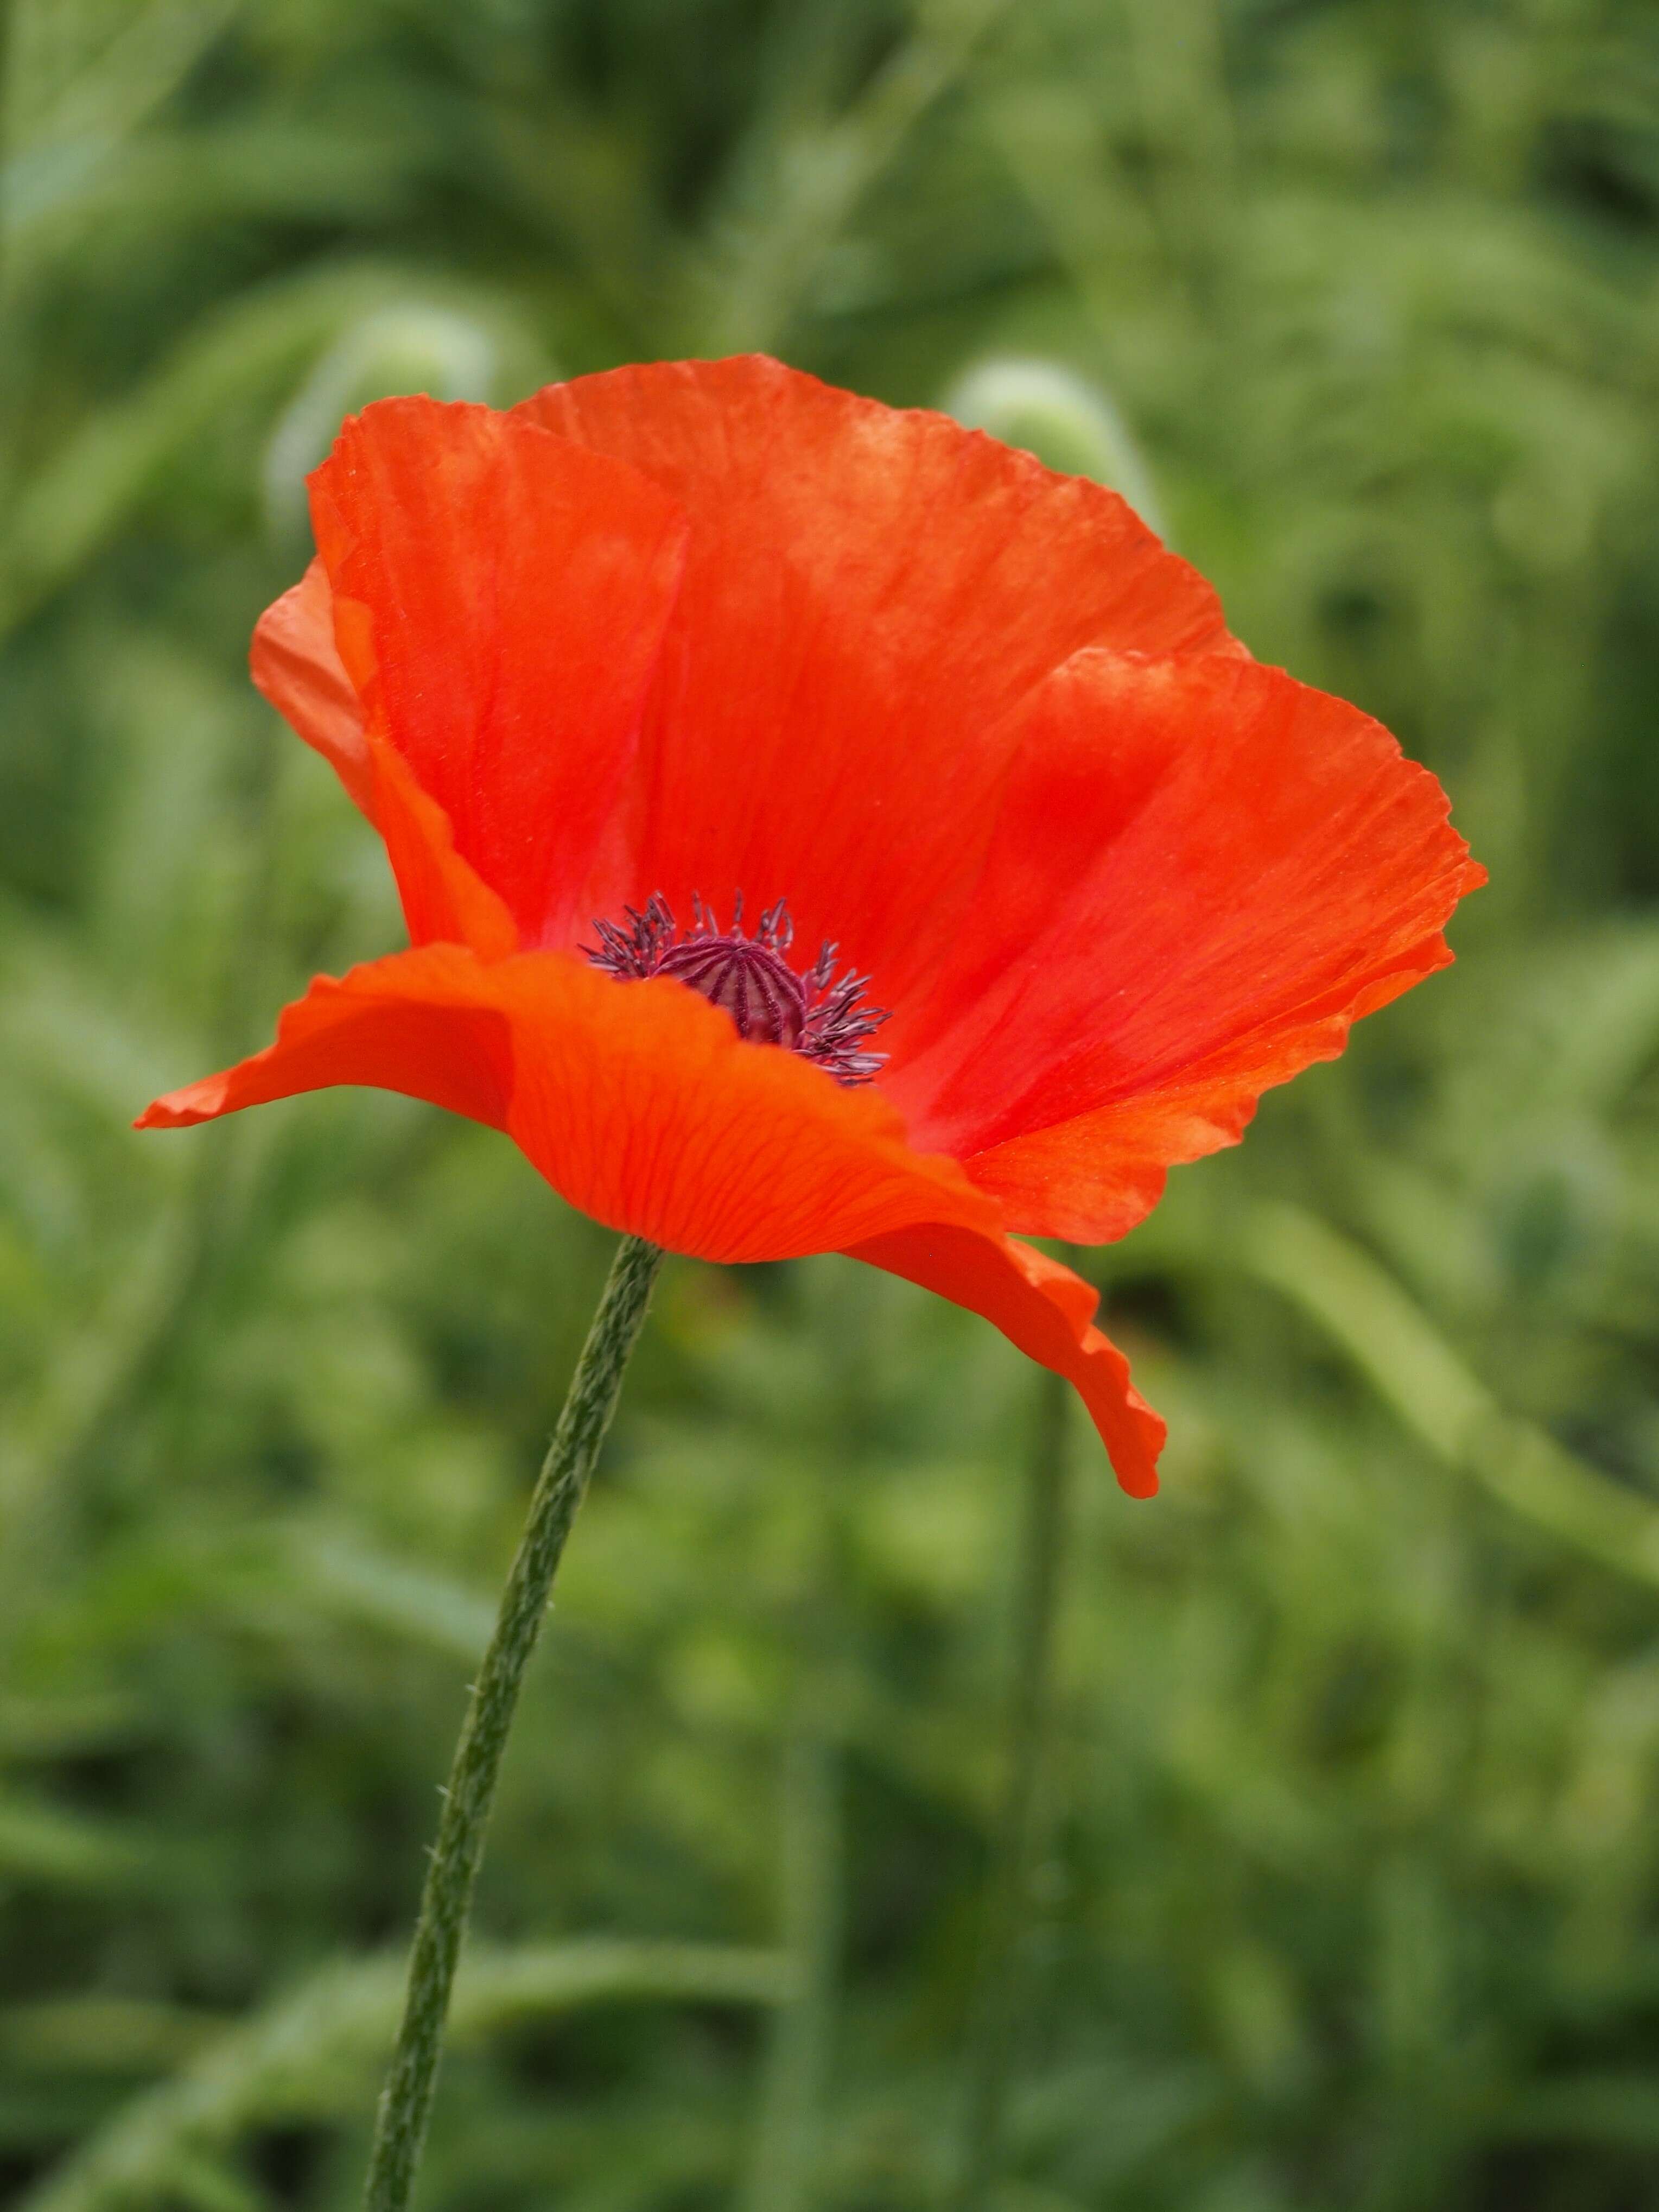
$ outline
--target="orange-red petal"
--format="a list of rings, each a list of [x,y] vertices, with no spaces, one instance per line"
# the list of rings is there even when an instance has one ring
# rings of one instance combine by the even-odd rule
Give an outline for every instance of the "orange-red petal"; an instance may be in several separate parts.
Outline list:
[[[365,735],[363,706],[342,663],[335,643],[332,592],[323,562],[313,558],[301,580],[268,608],[255,626],[249,665],[255,684],[299,736],[331,763],[352,799],[371,821],[375,821],[374,769]]]
[[[343,1084],[374,1085],[421,1098],[507,1132],[570,1203],[613,1226],[714,1261],[757,1261],[836,1249],[920,1284],[988,1318],[1027,1355],[1066,1376],[1083,1395],[1126,1491],[1150,1495],[1164,1427],[1132,1388],[1124,1356],[1091,1323],[1097,1294],[1067,1269],[999,1233],[995,1206],[970,1187],[953,1162],[913,1152],[893,1110],[873,1091],[842,1089],[790,1053],[740,1042],[725,1015],[672,979],[622,985],[563,953],[531,953],[487,963],[459,945],[434,944],[322,980],[283,1012],[271,1048],[152,1103],[139,1127],[181,1127],[299,1092]]]
[[[384,837],[413,942],[459,942],[487,957],[499,957],[518,948],[519,930],[503,902],[456,851],[452,827],[443,810],[417,783],[410,766],[381,732],[366,726],[363,704],[341,660],[335,641],[333,594],[321,559],[313,561],[301,580],[271,605],[256,625],[250,664],[254,682],[301,737],[331,763],[350,797]]]
[[[840,1249],[926,1220],[994,1230],[996,1211],[951,1162],[911,1151],[896,1114],[874,1091],[842,1089],[795,1054],[740,1041],[727,1016],[674,980],[619,983],[567,953],[531,953],[487,963],[458,945],[427,945],[320,981],[283,1014],[276,1044],[237,1066],[156,1102],[140,1126],[174,1127],[329,1084],[368,1084],[423,1098],[507,1131],[547,1180],[575,1206],[612,1226],[714,1261],[754,1261]]]
[[[1339,1012],[1315,1015],[1267,1040],[1257,1036],[1192,1069],[1184,1083],[1114,1103],[968,1156],[963,1167],[976,1186],[998,1198],[1008,1221],[1027,1233],[1085,1242],[1111,1241],[1127,1234],[1162,1197],[1169,1169],[1239,1141],[1264,1091],[1318,1060],[1336,1058],[1345,1049],[1353,1022],[1384,1005],[1452,959],[1443,939],[1419,947],[1408,964],[1379,979]],[[1468,889],[1485,879],[1477,871]]]
[[[518,418],[477,407],[404,398],[378,403],[346,424],[330,458],[311,479],[313,524],[331,591],[335,646],[346,678],[362,703],[369,744],[382,740],[450,824],[455,852],[503,903],[525,947],[569,942],[589,922],[580,894],[637,743],[642,703],[680,578],[687,525],[671,498],[633,470]],[[308,737],[331,751],[350,788],[356,765],[341,718],[315,714],[307,696]]]
[[[662,487],[692,520],[686,572],[652,693],[626,831],[590,893],[596,913],[661,890],[681,911],[697,891],[720,908],[741,889],[753,910],[786,896],[808,951],[830,937],[872,979],[872,997],[890,1007],[937,957],[981,851],[1012,739],[999,726],[1022,696],[1079,647],[1093,641],[1159,651],[1226,647],[1229,641],[1215,594],[1191,568],[1166,552],[1118,496],[928,412],[891,410],[760,357],[632,367],[552,387],[524,404],[520,414],[636,470]]]
[[[1027,1356],[1068,1378],[1084,1399],[1124,1491],[1135,1497],[1151,1496],[1157,1489],[1157,1462],[1166,1433],[1165,1425],[1133,1388],[1127,1358],[1092,1322],[1099,1295],[1076,1274],[1042,1253],[1008,1237],[951,1225],[928,1224],[892,1232],[852,1249],[851,1255],[894,1273],[986,1317]]]
[[[1022,734],[988,859],[957,933],[953,962],[928,994],[894,1020],[890,1090],[905,1109],[916,1142],[963,1158],[971,1175],[1006,1202],[1012,1227],[1090,1239],[1121,1234],[1157,1198],[1164,1167],[1236,1138],[1261,1090],[1340,1048],[1350,1024],[1449,958],[1441,928],[1460,896],[1482,878],[1448,823],[1445,795],[1379,726],[1354,708],[1240,656],[1146,657],[1092,650],[1079,654],[1016,711]]]

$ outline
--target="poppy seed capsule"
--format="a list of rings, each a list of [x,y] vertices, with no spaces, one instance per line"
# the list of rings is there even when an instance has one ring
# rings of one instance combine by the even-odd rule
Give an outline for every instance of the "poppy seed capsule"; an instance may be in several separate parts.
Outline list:
[[[798,1048],[806,1020],[805,994],[800,981],[777,954],[762,944],[733,934],[689,939],[665,954],[657,972],[679,979],[725,1011],[745,1040]]]
[[[744,931],[743,894],[735,895],[731,927],[722,932],[702,896],[694,895],[692,927],[684,934],[665,898],[659,891],[640,909],[626,907],[627,927],[600,919],[593,925],[599,944],[586,950],[592,963],[623,981],[666,975],[690,987],[725,1012],[745,1042],[778,1045],[809,1058],[845,1087],[867,1083],[883,1066],[885,1055],[860,1049],[889,1014],[862,1001],[867,978],[851,973],[836,976],[836,945],[825,942],[811,969],[800,974],[787,963],[794,931],[783,898],[762,914],[752,937]]]

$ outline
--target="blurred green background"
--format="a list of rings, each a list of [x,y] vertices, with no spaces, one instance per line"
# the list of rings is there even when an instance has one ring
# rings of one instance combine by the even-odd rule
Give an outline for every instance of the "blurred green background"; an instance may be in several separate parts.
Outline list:
[[[1070,1425],[1053,1682],[1003,2033],[1007,2108],[1000,2212],[1630,2212],[1659,2203],[1659,23],[1651,0],[11,0],[0,156],[0,2197],[25,2212],[352,2206],[440,1775],[607,1247],[494,1135],[381,1095],[327,1093],[179,1139],[129,1133],[144,1100],[256,1043],[303,980],[400,941],[380,852],[329,777],[247,687],[248,630],[306,556],[300,480],[347,409],[392,390],[495,399],[623,359],[761,347],[893,403],[944,404],[1127,490],[1215,580],[1252,649],[1381,714],[1442,775],[1494,881],[1456,925],[1460,962],[1266,1107],[1243,1149],[1178,1173],[1164,1209],[1097,1267],[1111,1322],[1174,1428],[1161,1500],[1124,1501],[1080,1419]],[[971,2040],[1041,1379],[981,1323],[850,1264],[669,1270],[511,1751],[423,2191],[432,2212],[905,2212],[959,2187]]]

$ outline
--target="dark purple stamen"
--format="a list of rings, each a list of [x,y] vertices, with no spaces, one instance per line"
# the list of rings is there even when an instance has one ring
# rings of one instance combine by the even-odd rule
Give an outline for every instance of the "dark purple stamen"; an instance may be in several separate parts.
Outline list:
[[[752,937],[743,930],[743,895],[735,896],[732,927],[723,933],[700,896],[693,896],[693,925],[683,933],[665,899],[658,892],[639,910],[626,906],[627,928],[603,919],[593,923],[600,944],[586,949],[590,961],[623,981],[666,974],[690,986],[728,1013],[744,1039],[782,1046],[811,1059],[845,1086],[866,1083],[879,1071],[886,1055],[859,1049],[889,1014],[860,1003],[869,979],[852,973],[835,976],[836,946],[826,941],[811,969],[799,974],[786,960],[794,936],[784,899],[763,912]]]

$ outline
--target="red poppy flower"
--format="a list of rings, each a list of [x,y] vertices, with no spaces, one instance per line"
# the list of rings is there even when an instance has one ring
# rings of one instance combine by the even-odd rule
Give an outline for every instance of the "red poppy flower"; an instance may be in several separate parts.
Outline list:
[[[565,1199],[612,1226],[714,1261],[751,1261],[836,1249],[907,1277],[979,1313],[1082,1392],[1126,1490],[1150,1493],[1164,1428],[1092,1321],[1094,1291],[1009,1231],[1089,1241],[1121,1237],[1158,1200],[1167,1168],[1237,1139],[1261,1090],[1341,1049],[1350,1025],[1448,960],[1442,925],[1478,880],[1437,783],[1364,714],[1256,663],[1227,632],[1214,594],[1114,495],[930,413],[892,411],[761,358],[631,368],[548,389],[509,413],[416,399],[380,402],[349,423],[311,484],[319,559],[257,627],[254,680],[338,775],[386,842],[412,948],[313,985],[264,1053],[155,1103],[143,1124],[174,1127],[329,1084],[391,1087],[505,1129]]]

